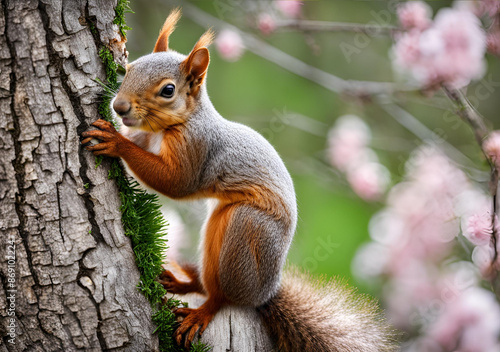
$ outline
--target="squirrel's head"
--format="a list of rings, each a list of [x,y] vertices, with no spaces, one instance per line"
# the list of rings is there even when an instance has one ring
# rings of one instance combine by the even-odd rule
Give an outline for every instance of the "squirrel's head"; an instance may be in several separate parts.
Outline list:
[[[150,131],[158,131],[186,122],[197,104],[209,63],[209,53],[207,46],[212,42],[214,33],[210,30],[204,33],[195,45],[190,54],[186,56],[169,49],[168,44],[168,39],[180,17],[180,9],[175,9],[168,16],[159,34],[153,53],[142,57],[127,65],[126,73],[120,88],[112,104],[113,109],[122,119],[125,126]]]

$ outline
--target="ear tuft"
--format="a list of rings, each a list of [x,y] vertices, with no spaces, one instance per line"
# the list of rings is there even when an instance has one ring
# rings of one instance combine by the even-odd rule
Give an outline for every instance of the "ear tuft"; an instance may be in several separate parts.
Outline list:
[[[156,43],[153,52],[160,52],[168,50],[168,41],[169,37],[175,29],[176,25],[179,20],[181,16],[181,12],[180,8],[176,8],[171,11],[169,15],[165,21],[163,26],[160,32]]]
[[[203,48],[207,48],[213,41],[215,37],[215,32],[210,28],[203,34],[197,42],[192,50],[193,53],[197,51],[198,49]]]
[[[200,38],[195,45],[191,52],[186,59],[182,62],[181,67],[185,74],[187,79],[191,81],[191,85],[200,86],[202,84],[208,68],[210,57],[207,47],[213,42],[215,35],[214,31],[212,29],[208,29]]]

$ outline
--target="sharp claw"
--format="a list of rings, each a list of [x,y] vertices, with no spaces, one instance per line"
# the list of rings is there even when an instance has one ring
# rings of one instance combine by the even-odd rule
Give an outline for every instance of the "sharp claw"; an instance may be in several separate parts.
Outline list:
[[[182,316],[185,317],[191,313],[193,311],[189,308],[178,308],[173,311],[174,315],[178,316]]]
[[[179,346],[183,346],[188,349],[194,340],[204,332],[207,327],[213,316],[208,312],[200,308],[196,309],[188,308],[177,308],[173,313],[177,316],[186,316],[182,322],[175,332],[174,336],[176,341]]]
[[[208,322],[207,322],[203,323],[203,324],[199,331],[199,335],[201,338],[201,336],[206,329],[208,325]]]
[[[104,143],[100,143],[98,144],[97,144],[85,147],[85,149],[91,151],[104,150],[108,148],[108,146]]]
[[[181,324],[178,328],[176,332],[177,334],[182,336],[188,329],[190,327],[186,325],[181,323]]]
[[[190,345],[195,338],[200,326],[199,324],[196,324],[192,326],[190,331],[186,338],[185,345],[186,348],[189,348]]]
[[[180,346],[182,342],[182,334],[176,334],[175,341],[176,339],[177,345],[179,345]]]

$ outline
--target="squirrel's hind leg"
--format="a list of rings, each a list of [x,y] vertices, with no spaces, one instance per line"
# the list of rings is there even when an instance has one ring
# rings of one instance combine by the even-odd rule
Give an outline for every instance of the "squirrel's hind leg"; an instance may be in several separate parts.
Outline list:
[[[240,205],[235,211],[231,222],[226,231],[220,254],[220,285],[225,296],[234,304],[247,305],[256,307],[264,303],[276,294],[279,286],[282,268],[286,257],[286,249],[290,243],[292,234],[289,223],[286,218],[277,218],[270,215],[263,210],[249,205]]]
[[[176,342],[181,346],[183,337],[185,336],[184,346],[188,347],[199,332],[201,334],[222,306],[228,302],[221,290],[219,276],[219,260],[222,243],[229,223],[237,206],[232,204],[220,204],[214,209],[206,226],[205,242],[206,244],[203,255],[202,276],[203,288],[208,296],[206,302],[197,309],[185,308],[180,308],[174,311],[174,315],[185,317],[181,324],[175,333]]]

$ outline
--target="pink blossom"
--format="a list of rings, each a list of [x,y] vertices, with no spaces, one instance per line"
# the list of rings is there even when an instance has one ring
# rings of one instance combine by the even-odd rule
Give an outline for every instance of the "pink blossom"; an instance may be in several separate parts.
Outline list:
[[[372,217],[369,226],[370,235],[373,241],[362,247],[353,262],[353,272],[371,280],[378,279],[383,283],[383,295],[389,317],[398,327],[406,330],[411,334],[418,334],[416,340],[409,343],[408,351],[440,351],[481,352],[500,350],[498,338],[500,331],[500,308],[492,293],[479,287],[481,283],[477,267],[485,279],[491,279],[497,264],[493,262],[495,252],[491,243],[491,199],[486,193],[467,179],[462,171],[442,153],[431,147],[423,147],[414,152],[407,163],[405,180],[392,188],[389,193],[386,208]],[[478,245],[473,249],[472,262],[456,262],[456,256],[450,257],[458,246],[455,240],[461,220],[464,235]],[[348,174],[355,168],[349,166]]]
[[[360,247],[357,252],[352,264],[352,271],[359,277],[366,280],[382,275],[386,272],[388,255],[388,248],[381,244],[374,242],[370,242]]]
[[[221,56],[228,61],[235,61],[239,59],[243,53],[244,49],[243,41],[238,33],[232,30],[226,29],[221,31],[217,38],[215,42],[217,49]]]
[[[302,1],[292,0],[278,0],[280,1],[275,1],[275,6],[286,16],[291,18],[295,18],[300,16],[303,3]]]
[[[392,277],[386,288],[387,299],[385,303],[389,317],[399,328],[411,329],[411,325],[421,325],[428,317],[425,315],[428,302],[433,300],[439,297],[439,287],[435,284],[438,280],[438,274],[431,266],[419,261],[409,261],[411,262],[399,264],[405,267],[405,274]]]
[[[456,197],[467,185],[464,175],[445,157],[434,149],[428,148],[421,148],[418,152],[414,153],[407,164],[407,180],[393,187],[388,195],[387,208],[373,217],[369,227],[371,238],[387,247],[387,265],[386,272],[394,276],[407,275],[406,268],[415,261],[439,262],[450,252],[454,243],[454,239],[459,232],[459,219],[455,214],[454,209]]]
[[[441,152],[431,147],[420,148],[413,154],[407,164],[407,172],[409,179],[417,183],[427,195],[437,192],[442,192],[448,196],[456,196],[467,187],[469,183],[464,173],[459,169]],[[449,182],[451,178],[454,182]]]
[[[389,171],[381,164],[374,162],[363,163],[348,170],[347,177],[349,183],[356,194],[365,200],[371,201],[380,199],[380,198],[385,192],[390,181]]]
[[[479,79],[485,71],[484,58],[486,47],[486,36],[481,27],[480,21],[469,11],[456,8],[445,8],[440,10],[436,16],[433,24],[427,29],[422,32],[415,30],[403,34],[397,41],[393,49],[395,66],[407,71],[422,85],[431,86],[444,83],[458,89],[464,86],[474,79]]]
[[[266,13],[261,13],[258,18],[258,27],[261,32],[266,35],[268,35],[272,33],[276,28],[276,24],[275,20],[270,14]]]
[[[472,259],[473,263],[477,266],[480,271],[482,276],[490,280],[492,273],[492,264],[494,257],[494,250],[491,244],[480,246],[476,246],[473,251],[472,255]]]
[[[432,11],[431,7],[423,1],[409,1],[401,4],[397,9],[397,13],[399,21],[404,29],[412,29],[423,30],[429,27],[431,23],[431,19]]]
[[[484,190],[470,183],[463,187],[463,191],[456,196],[455,211],[456,215],[462,218],[462,228],[463,232],[467,232],[468,221],[471,216],[475,214],[483,214],[491,211],[492,203],[491,195],[486,193]]]
[[[443,43],[443,51],[441,54],[440,60],[436,60],[438,75],[442,77],[444,81],[452,85],[459,87],[463,86],[469,83],[471,79],[479,79],[483,74],[485,69],[484,64],[484,56],[486,48],[486,39],[485,34],[481,27],[481,23],[478,18],[468,11],[463,11],[445,8],[439,11],[435,19],[435,28],[441,36]]]
[[[471,287],[463,292],[453,299],[443,302],[446,305],[444,311],[429,329],[429,336],[438,342],[445,350],[456,351],[497,351],[499,346],[498,337],[500,330],[500,309],[493,293],[481,288],[475,287]]]
[[[387,246],[391,246],[398,242],[401,244],[406,241],[405,237],[406,225],[404,221],[398,212],[391,209],[385,209],[375,214],[370,220],[369,225],[369,232],[370,236],[374,241]]]
[[[500,131],[493,131],[484,142],[482,147],[487,156],[488,156],[497,167],[497,168],[500,167]]]
[[[393,47],[394,57],[395,64],[403,69],[410,70],[415,67],[419,64],[421,59],[420,38],[421,34],[420,31],[412,30],[400,36]]]
[[[353,164],[362,161],[366,161],[375,158],[367,149],[367,145],[371,138],[371,133],[369,128],[364,121],[354,115],[345,115],[338,118],[334,126],[330,131],[328,137],[328,155],[333,166],[344,172]]]
[[[369,148],[359,145],[358,136],[352,133],[347,133],[340,139],[330,142],[329,155],[330,161],[332,165],[341,171],[346,172],[351,168],[363,163],[377,161],[378,159],[375,153]]]
[[[490,213],[486,212],[481,215],[477,214],[472,215],[468,220],[468,225],[465,233],[464,234],[467,239],[472,243],[476,245],[487,245],[491,241],[491,237],[493,232],[492,217]]]

